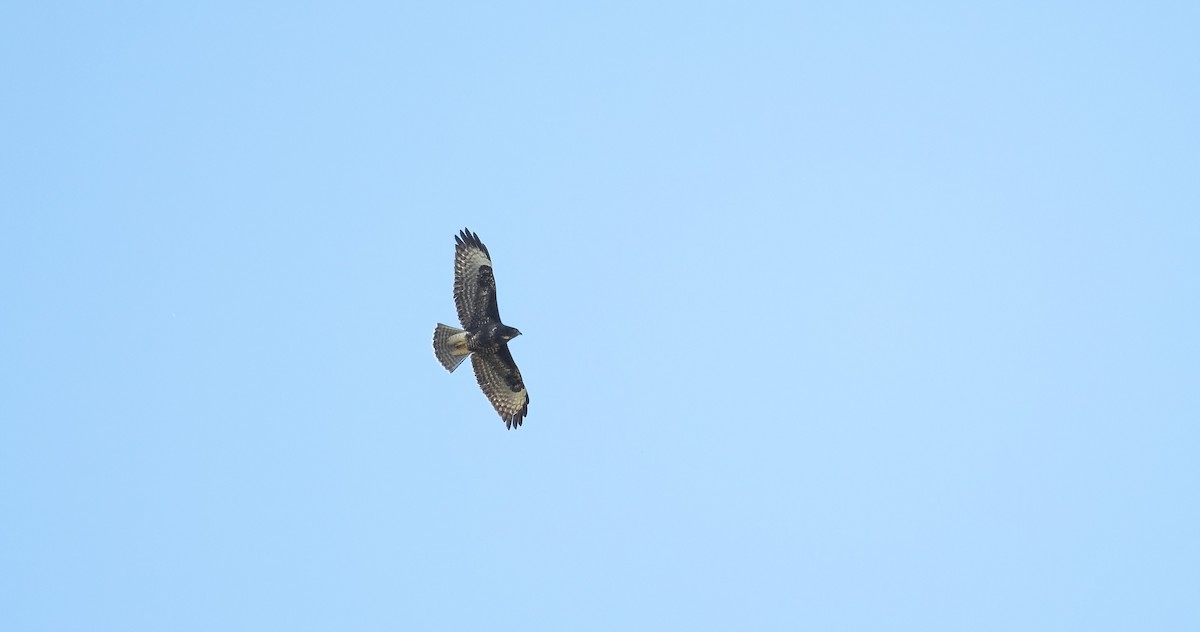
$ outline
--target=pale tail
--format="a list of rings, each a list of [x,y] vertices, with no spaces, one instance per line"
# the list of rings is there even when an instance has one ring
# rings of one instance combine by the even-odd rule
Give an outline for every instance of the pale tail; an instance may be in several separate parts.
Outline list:
[[[437,359],[448,371],[453,372],[470,353],[467,348],[466,331],[439,323],[436,327],[433,338],[433,346]]]

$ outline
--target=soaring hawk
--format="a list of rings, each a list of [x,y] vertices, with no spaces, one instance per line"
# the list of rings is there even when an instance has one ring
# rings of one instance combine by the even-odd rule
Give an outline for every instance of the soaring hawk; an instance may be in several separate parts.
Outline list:
[[[521,334],[519,330],[503,324],[498,313],[495,281],[489,252],[476,234],[465,228],[455,237],[454,296],[459,319],[464,329],[459,329],[438,323],[434,331],[433,345],[436,358],[451,373],[470,355],[479,386],[509,428],[521,425],[528,409],[529,398],[520,373],[508,349],[508,342]]]

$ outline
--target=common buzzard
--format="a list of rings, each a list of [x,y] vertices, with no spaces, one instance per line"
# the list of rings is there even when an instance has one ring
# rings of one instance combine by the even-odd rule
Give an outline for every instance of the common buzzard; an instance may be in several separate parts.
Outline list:
[[[456,243],[454,281],[454,297],[462,329],[438,323],[434,331],[433,345],[436,358],[451,373],[470,355],[479,386],[509,428],[521,425],[528,409],[529,398],[520,373],[508,349],[508,342],[522,332],[502,323],[498,311],[492,264],[487,248],[470,229],[464,229],[455,238]]]

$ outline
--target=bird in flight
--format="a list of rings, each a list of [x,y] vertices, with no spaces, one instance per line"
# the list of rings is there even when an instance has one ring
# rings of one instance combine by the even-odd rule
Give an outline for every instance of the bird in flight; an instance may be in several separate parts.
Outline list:
[[[529,398],[520,373],[508,348],[508,342],[522,333],[517,329],[503,324],[498,313],[495,282],[491,260],[487,249],[476,234],[465,228],[455,237],[454,298],[462,329],[438,323],[435,328],[433,342],[435,357],[451,373],[470,355],[479,386],[509,428],[521,425],[528,409]]]

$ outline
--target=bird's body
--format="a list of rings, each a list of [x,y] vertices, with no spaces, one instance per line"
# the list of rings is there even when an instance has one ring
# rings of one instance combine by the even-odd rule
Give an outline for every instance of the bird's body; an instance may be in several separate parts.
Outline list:
[[[439,323],[435,329],[433,343],[436,358],[451,373],[470,355],[479,385],[509,428],[520,426],[527,413],[529,398],[520,373],[508,349],[508,342],[520,334],[519,330],[502,323],[498,313],[495,284],[490,255],[477,235],[464,228],[456,238],[454,297],[462,330]]]
[[[468,349],[473,352],[484,352],[497,353],[502,345],[503,345],[520,333],[514,328],[498,323],[489,323],[468,334]]]

